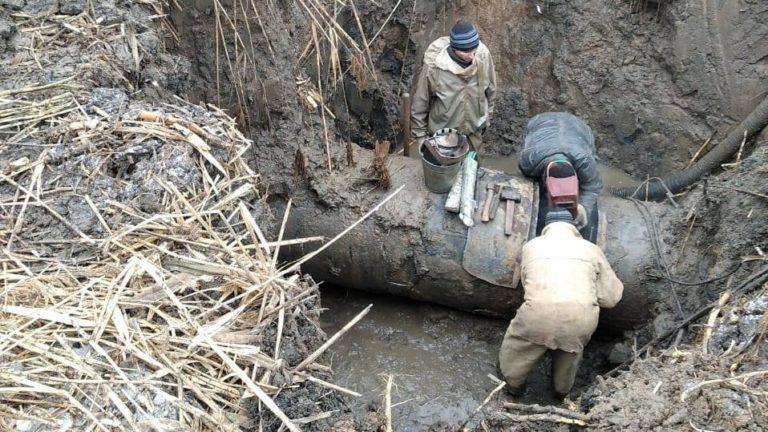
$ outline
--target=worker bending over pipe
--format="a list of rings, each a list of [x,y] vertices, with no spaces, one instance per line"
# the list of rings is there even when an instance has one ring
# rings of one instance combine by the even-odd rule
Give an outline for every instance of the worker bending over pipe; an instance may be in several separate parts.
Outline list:
[[[610,308],[617,304],[622,297],[623,285],[615,274],[601,249],[593,243],[583,239],[575,226],[571,212],[562,208],[554,208],[547,213],[542,235],[527,242],[522,248],[521,269],[524,300],[510,324],[503,339],[499,357],[501,371],[513,394],[521,393],[528,375],[539,358],[548,350],[553,350],[553,372],[555,395],[563,399],[572,388],[583,350],[597,327],[600,307]]]
[[[597,166],[596,152],[593,133],[590,127],[578,117],[564,112],[548,112],[534,116],[527,124],[524,131],[524,143],[519,159],[519,166],[522,173],[527,176],[538,179],[540,187],[540,202],[569,208],[583,237],[594,243],[597,241],[598,223],[597,197],[603,186]],[[545,205],[540,206],[538,233],[543,227],[544,213],[549,206]],[[557,191],[552,190],[554,186],[559,186]],[[574,192],[568,192],[569,188],[574,188]]]

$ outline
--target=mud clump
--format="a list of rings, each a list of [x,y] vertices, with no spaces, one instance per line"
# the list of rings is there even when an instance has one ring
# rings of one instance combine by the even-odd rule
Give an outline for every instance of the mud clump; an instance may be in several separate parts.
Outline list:
[[[757,408],[761,403],[756,392],[768,390],[768,383],[759,376],[749,381],[749,392],[739,379],[728,379],[722,375],[732,364],[726,359],[683,351],[678,351],[662,357],[636,361],[626,376],[607,380],[596,385],[590,393],[582,397],[582,405],[587,408],[595,430],[625,430],[630,431],[653,430],[688,430],[692,427],[720,430],[761,430],[754,427],[766,423],[768,417],[763,409]]]

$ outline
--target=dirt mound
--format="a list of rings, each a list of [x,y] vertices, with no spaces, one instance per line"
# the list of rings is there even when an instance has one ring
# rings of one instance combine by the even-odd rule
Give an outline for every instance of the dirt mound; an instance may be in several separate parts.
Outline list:
[[[765,430],[757,426],[766,423],[766,412],[760,394],[768,388],[764,371],[739,373],[731,376],[722,374],[730,365],[728,360],[715,357],[702,356],[684,351],[675,351],[667,357],[636,361],[626,377],[608,380],[596,386],[592,394],[583,400],[588,406],[592,404],[589,412],[594,430],[689,430],[694,427],[709,430]]]
[[[721,319],[717,320],[713,340],[706,339],[711,354],[703,354],[702,346],[696,343],[679,348],[670,349],[655,357],[635,361],[629,370],[618,377],[599,382],[581,400],[582,407],[587,409],[596,430],[690,430],[690,428],[708,430],[763,430],[768,421],[768,408],[765,404],[765,395],[768,390],[768,345],[765,338],[768,327],[768,295],[764,292],[724,310]]]
[[[653,336],[649,348],[658,353],[635,361],[626,372],[598,383],[581,398],[581,407],[587,410],[596,429],[659,430],[763,430],[755,427],[765,423],[768,413],[763,398],[768,385],[765,367],[768,363],[768,344],[765,340],[768,309],[766,302],[767,283],[748,283],[765,272],[765,258],[763,254],[768,228],[764,222],[768,216],[768,188],[761,178],[768,166],[768,147],[764,135],[745,145],[750,154],[726,165],[723,171],[704,180],[679,200],[680,207],[668,215],[663,254],[674,276],[672,281],[662,276],[659,281],[668,284],[669,289],[659,305],[659,314],[652,325],[636,336],[635,343],[644,344]],[[676,305],[672,290],[677,293],[680,309]],[[686,317],[691,325],[680,325]],[[677,328],[688,329],[682,334]]]

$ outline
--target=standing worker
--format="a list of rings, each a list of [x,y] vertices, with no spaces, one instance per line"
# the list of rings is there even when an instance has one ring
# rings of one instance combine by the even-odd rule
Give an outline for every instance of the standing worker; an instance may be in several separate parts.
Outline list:
[[[572,215],[568,210],[555,208],[547,213],[545,227],[541,236],[528,241],[522,249],[521,273],[524,292],[524,302],[509,325],[503,340],[499,357],[501,371],[513,394],[522,392],[526,378],[539,358],[548,350],[553,350],[553,378],[556,397],[564,398],[572,388],[584,348],[598,325],[600,307],[611,308],[621,299],[623,287],[600,248],[594,244],[583,239],[574,225]]]
[[[527,124],[524,130],[524,143],[519,158],[519,168],[523,174],[539,180],[542,204],[547,202],[547,176],[557,176],[561,178],[573,177],[573,182],[578,185],[578,208],[573,210],[576,225],[587,240],[596,243],[598,218],[597,197],[603,186],[597,164],[594,134],[589,126],[577,116],[563,112],[549,112],[535,115]],[[544,212],[548,208],[546,204],[540,207]],[[541,213],[538,221],[543,221],[545,216]]]
[[[411,104],[411,117],[412,137],[418,145],[437,131],[444,128],[452,128],[467,136],[473,149],[478,152],[482,146],[482,134],[489,124],[489,118],[496,88],[496,75],[494,65],[489,50],[481,41],[476,28],[469,22],[460,20],[451,28],[450,37],[442,37],[431,43],[425,52],[423,66],[417,81]]]

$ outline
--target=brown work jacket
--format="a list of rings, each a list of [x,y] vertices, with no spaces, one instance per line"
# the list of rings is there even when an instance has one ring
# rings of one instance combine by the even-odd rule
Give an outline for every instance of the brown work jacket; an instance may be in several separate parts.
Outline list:
[[[521,276],[524,289],[524,302],[511,322],[510,329],[514,335],[548,348],[577,353],[583,350],[597,326],[600,307],[611,308],[620,300],[623,292],[623,284],[616,276],[605,256],[598,246],[582,238],[578,231],[572,224],[564,222],[554,222],[545,227],[541,236],[527,242],[522,249]]]
[[[411,106],[412,136],[417,139],[429,135],[443,128],[454,128],[468,136],[480,132],[488,127],[490,109],[496,89],[496,75],[494,65],[488,48],[481,42],[477,49],[473,63],[465,69],[450,58],[448,51],[450,41],[448,36],[433,41],[424,53],[424,62],[413,94]]]

